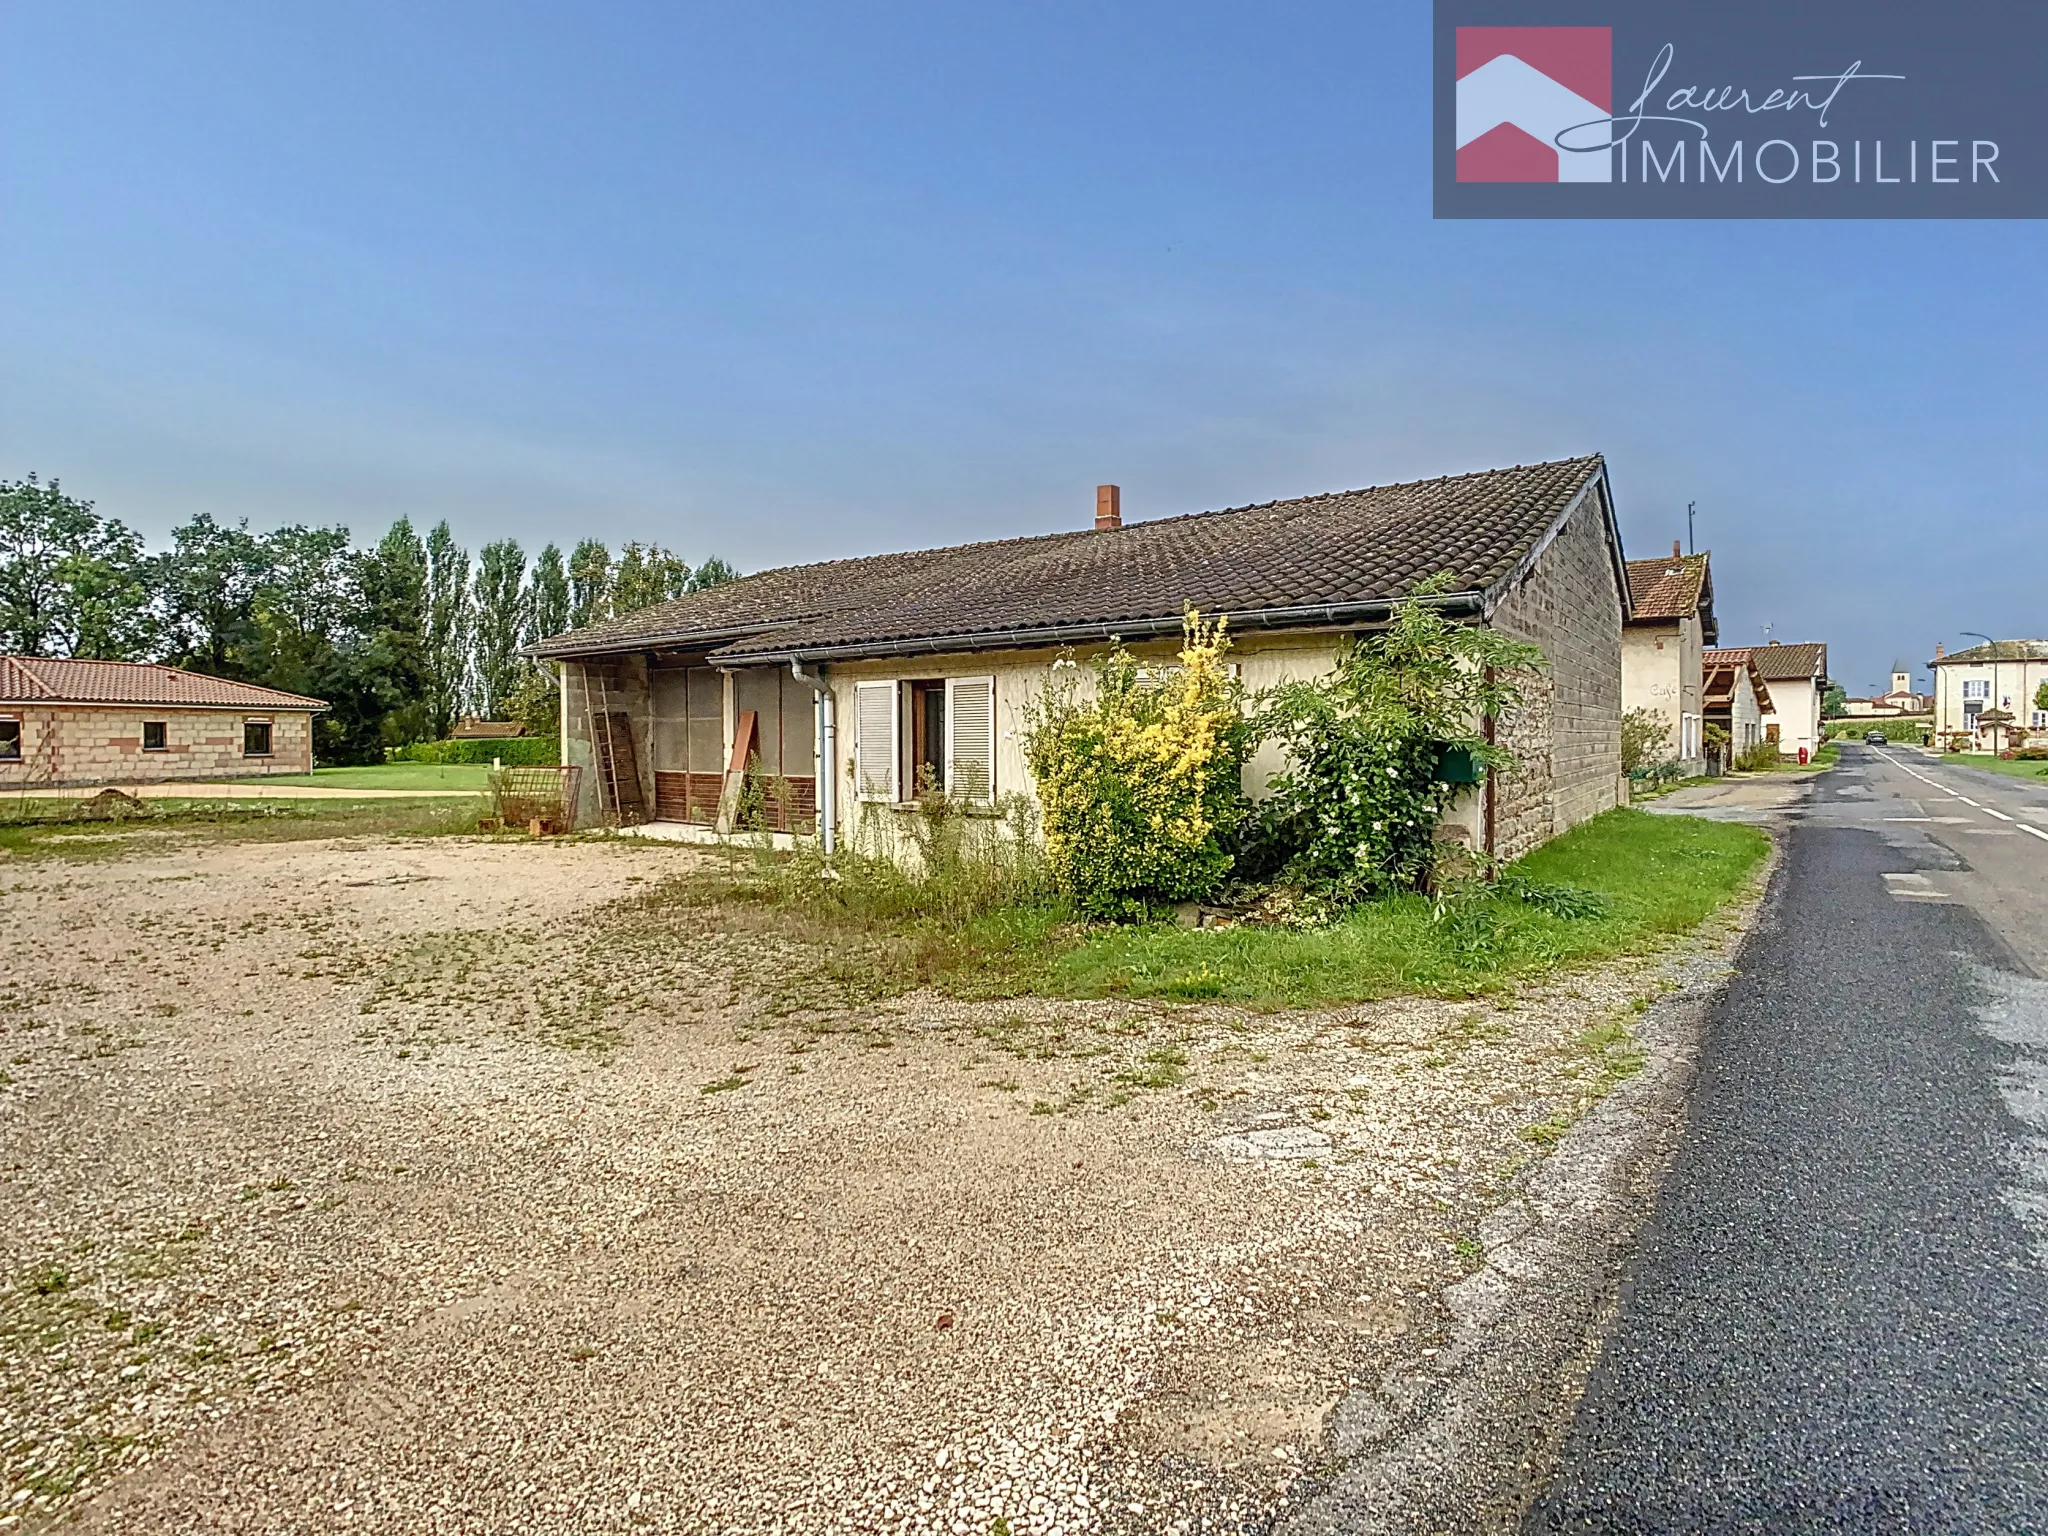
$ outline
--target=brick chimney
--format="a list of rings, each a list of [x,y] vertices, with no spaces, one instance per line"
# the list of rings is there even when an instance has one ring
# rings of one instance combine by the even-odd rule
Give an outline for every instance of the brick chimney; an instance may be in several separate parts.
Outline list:
[[[1097,486],[1095,528],[1099,531],[1117,529],[1122,526],[1120,508],[1120,486],[1111,484]]]
[[[1673,559],[1682,558],[1681,540],[1674,539],[1673,544]]]
[[[1934,652],[1936,659],[1941,659],[1944,655],[1944,644],[1937,641]]]

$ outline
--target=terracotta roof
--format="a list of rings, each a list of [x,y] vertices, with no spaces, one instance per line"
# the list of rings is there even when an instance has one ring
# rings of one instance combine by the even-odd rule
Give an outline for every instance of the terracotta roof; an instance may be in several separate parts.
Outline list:
[[[1700,608],[1703,596],[1711,604],[1710,553],[1627,561],[1633,622],[1665,622],[1692,615]]]
[[[1188,605],[1255,623],[1317,623],[1386,604],[1442,570],[1453,574],[1452,590],[1476,605],[1508,580],[1585,488],[1604,477],[1604,461],[1592,457],[1302,498],[1126,525],[774,569],[542,642],[529,653],[560,656],[656,647],[711,650],[721,661],[984,648],[1175,628]]]
[[[0,656],[0,703],[96,703],[274,710],[326,710],[326,701],[156,664],[11,656]]]
[[[1995,661],[2048,660],[2048,641],[2020,639],[1993,642],[1990,646],[1981,644],[1962,651],[1935,657],[1929,664],[1935,666],[1954,663],[1979,664]]]
[[[1709,664],[1717,658],[1748,657],[1755,662],[1759,675],[1766,680],[1801,681],[1827,677],[1827,647],[1824,642],[1786,644],[1773,643],[1756,647],[1712,649],[1703,652],[1703,660]]]

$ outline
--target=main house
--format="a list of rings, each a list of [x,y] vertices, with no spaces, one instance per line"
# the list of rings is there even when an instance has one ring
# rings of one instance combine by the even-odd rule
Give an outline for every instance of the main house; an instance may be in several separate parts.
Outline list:
[[[1810,756],[1823,743],[1822,713],[1826,695],[1828,659],[1825,642],[1782,644],[1774,640],[1765,646],[1714,650],[1707,653],[1707,664],[1734,664],[1746,659],[1753,664],[1762,706],[1758,722],[1762,740],[1777,743],[1781,756],[1796,757],[1803,748]]]
[[[1028,710],[1060,658],[1122,642],[1148,662],[1171,663],[1188,607],[1227,619],[1242,682],[1251,690],[1329,670],[1339,647],[1386,624],[1393,606],[1439,573],[1450,579],[1429,601],[1460,621],[1488,625],[1540,647],[1550,663],[1522,711],[1496,728],[1520,765],[1462,793],[1445,833],[1509,858],[1618,802],[1622,635],[1630,599],[1605,463],[1596,456],[1124,524],[1115,487],[1099,488],[1093,526],[1071,532],[773,569],[536,644],[528,653],[560,663],[564,763],[582,766],[579,816],[674,822],[718,835],[748,826],[895,845],[900,816],[928,783],[983,808],[1036,790],[1024,760]],[[1281,761],[1267,748],[1246,767],[1246,791],[1260,795]]]
[[[25,788],[302,773],[312,769],[312,715],[328,708],[322,700],[154,664],[0,655],[0,788]]]
[[[1671,556],[1626,562],[1632,613],[1623,632],[1622,685],[1624,712],[1644,710],[1660,718],[1666,727],[1670,752],[1688,776],[1704,772],[1703,728],[1705,721],[1703,651],[1718,640],[1709,552],[1685,556],[1674,540]]]

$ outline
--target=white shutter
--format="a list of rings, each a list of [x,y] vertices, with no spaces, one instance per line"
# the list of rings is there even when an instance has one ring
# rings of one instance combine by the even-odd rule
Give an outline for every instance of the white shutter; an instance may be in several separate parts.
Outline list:
[[[892,682],[857,682],[855,690],[855,745],[857,794],[860,799],[894,801],[897,797],[898,736],[897,715],[898,684]]]
[[[990,803],[994,796],[995,758],[995,680],[991,677],[948,679],[946,734],[947,747],[946,786],[950,797],[977,803]]]

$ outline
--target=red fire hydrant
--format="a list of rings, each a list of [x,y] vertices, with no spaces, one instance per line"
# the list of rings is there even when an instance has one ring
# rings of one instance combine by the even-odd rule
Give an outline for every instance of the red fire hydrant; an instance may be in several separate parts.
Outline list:
[[[1803,766],[1808,765],[1809,761],[1809,749],[1803,746],[1798,749],[1798,763]]]

